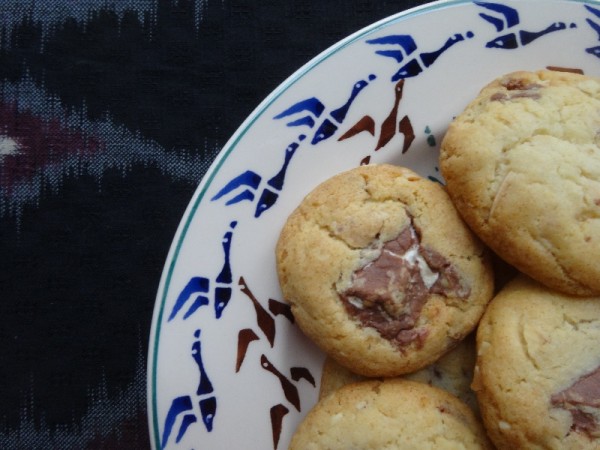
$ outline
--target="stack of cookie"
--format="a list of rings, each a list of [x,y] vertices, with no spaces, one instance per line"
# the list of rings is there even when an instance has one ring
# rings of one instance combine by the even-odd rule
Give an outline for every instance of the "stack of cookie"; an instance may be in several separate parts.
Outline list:
[[[287,220],[276,246],[277,269],[284,298],[290,303],[299,327],[329,355],[321,379],[321,399],[295,433],[290,449],[403,448],[494,448],[559,448],[599,448],[600,440],[600,296],[600,264],[594,263],[594,249],[600,246],[600,128],[600,82],[577,74],[544,71],[511,73],[493,82],[453,121],[441,146],[440,165],[447,188],[400,167],[389,165],[365,165],[330,178],[309,194]],[[499,269],[517,274],[506,286]],[[501,279],[502,290],[494,289],[494,279]]]
[[[488,308],[477,330],[477,362],[473,384],[488,434],[499,448],[600,449],[600,264],[595,258],[600,252],[600,80],[573,73],[541,71],[511,73],[496,80],[484,88],[480,94],[450,126],[442,145],[440,164],[453,203],[470,227],[495,253],[522,273],[496,296]]]

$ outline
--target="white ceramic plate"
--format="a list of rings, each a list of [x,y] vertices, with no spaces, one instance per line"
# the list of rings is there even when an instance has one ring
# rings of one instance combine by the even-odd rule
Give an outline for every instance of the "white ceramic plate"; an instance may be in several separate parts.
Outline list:
[[[285,219],[307,193],[326,178],[365,162],[403,164],[432,179],[440,179],[437,168],[438,146],[450,121],[485,84],[505,72],[553,67],[579,69],[590,75],[600,75],[600,3],[562,0],[523,0],[494,2],[447,1],[433,3],[398,14],[363,29],[322,53],[283,83],[251,115],[228,142],[198,188],[182,220],[169,253],[157,297],[149,348],[148,401],[151,440],[154,448],[187,449],[286,449],[295,427],[316,401],[324,356],[297,329],[282,298],[275,273],[274,246]]]

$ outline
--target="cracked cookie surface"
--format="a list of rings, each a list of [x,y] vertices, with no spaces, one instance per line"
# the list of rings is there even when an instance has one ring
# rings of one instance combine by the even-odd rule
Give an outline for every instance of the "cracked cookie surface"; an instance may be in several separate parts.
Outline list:
[[[340,450],[353,449],[376,450],[412,449],[416,450],[461,449],[492,449],[481,425],[467,406],[447,392],[423,383],[398,379],[389,379],[384,381],[365,381],[345,386],[319,401],[300,425],[292,439],[289,450]]]
[[[598,449],[600,445],[600,297],[576,297],[558,293],[521,274],[510,283],[492,300],[477,330],[477,359],[473,387],[477,395],[482,416],[488,433],[498,448],[591,449]]]
[[[492,295],[493,283],[489,256],[485,248],[462,221],[442,186],[426,179],[407,169],[386,164],[362,166],[335,176],[315,188],[289,217],[281,232],[276,249],[277,269],[284,300],[289,302],[299,327],[330,356],[340,364],[359,374],[367,376],[393,376],[415,371],[438,359],[474,328]]]
[[[600,251],[600,115],[600,80],[573,73],[540,71],[536,72],[516,72],[502,76],[485,87],[479,94],[451,124],[441,144],[440,169],[455,205],[471,228],[500,256],[526,274],[555,289],[575,295],[591,295],[600,293],[600,267],[591,257]]]

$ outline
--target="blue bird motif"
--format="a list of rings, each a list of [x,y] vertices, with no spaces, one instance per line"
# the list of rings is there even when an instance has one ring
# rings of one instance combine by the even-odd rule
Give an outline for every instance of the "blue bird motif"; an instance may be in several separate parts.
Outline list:
[[[263,182],[264,178],[255,172],[248,170],[230,180],[212,197],[210,201],[218,201],[225,198],[225,205],[230,206],[244,201],[255,202],[254,218],[258,218],[276,203],[283,188],[290,163],[297,151],[306,139],[309,131],[313,134],[309,143],[314,146],[336,134],[340,126],[344,122],[351,107],[358,96],[377,76],[371,74],[365,79],[361,79],[354,83],[349,95],[343,104],[327,112],[324,104],[315,97],[307,98],[295,103],[273,117],[274,120],[286,120],[286,126],[294,128],[305,128],[307,133],[301,133],[283,150],[283,160],[277,173]]]
[[[189,306],[183,315],[183,320],[187,319],[199,309],[203,306],[209,305],[210,301],[211,279],[199,276],[192,277],[178,295],[167,321],[172,321],[187,304]],[[230,223],[230,228],[224,235],[222,239],[223,259],[224,261],[220,272],[214,280],[214,289],[213,296],[215,316],[218,320],[222,315],[223,311],[231,299],[232,291],[232,275],[230,259],[231,244],[233,236],[233,230],[236,226],[238,222],[234,221]]]
[[[217,401],[214,392],[213,386],[204,367],[201,351],[201,330],[196,330],[194,334],[194,340],[191,355],[198,368],[199,381],[197,389],[194,396],[188,395],[179,396],[173,399],[165,420],[163,434],[161,442],[161,449],[166,448],[173,432],[179,422],[177,434],[175,438],[175,443],[179,443],[184,436],[190,426],[198,422],[197,412],[195,412],[194,401],[198,403],[198,409],[203,423],[207,431],[211,433],[213,426],[213,421],[216,413]],[[177,420],[181,415],[181,421]]]
[[[457,44],[475,36],[470,30],[464,34],[460,33],[455,34],[446,39],[440,47],[430,52],[417,52],[418,47],[411,35],[389,35],[372,39],[366,41],[367,44],[372,45],[389,47],[381,50],[375,50],[376,54],[394,59],[398,63],[402,63],[401,67],[392,76],[391,81],[394,82],[404,79],[417,76],[426,69],[432,66],[435,61],[444,53]]]
[[[527,30],[519,30],[511,31],[510,29],[516,27],[520,24],[520,20],[518,12],[515,8],[499,3],[475,1],[476,5],[490,12],[479,12],[479,16],[489,23],[492,24],[498,33],[510,32],[501,35],[491,40],[486,43],[486,48],[511,49],[516,49],[520,47],[525,46],[542,37],[551,33],[568,29],[569,28],[577,28],[575,23],[568,24],[564,22],[555,22],[540,30],[531,31]]]
[[[591,28],[595,31],[598,37],[598,41],[600,41],[600,24],[589,18],[587,18],[586,21]],[[586,52],[599,58],[600,58],[600,45],[595,46],[591,47],[585,49]],[[585,5],[585,8],[590,12],[597,18],[600,18],[600,9],[593,7],[589,5]]]

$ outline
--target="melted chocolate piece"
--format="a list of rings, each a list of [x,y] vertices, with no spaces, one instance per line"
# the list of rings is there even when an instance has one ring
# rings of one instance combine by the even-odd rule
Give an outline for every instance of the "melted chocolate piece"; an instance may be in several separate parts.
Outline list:
[[[538,89],[543,86],[537,83],[532,83],[522,79],[509,79],[502,83],[502,84],[506,89],[510,91],[515,90],[523,91],[524,90],[529,90]]]
[[[527,91],[523,92],[518,92],[511,95],[510,98],[511,100],[517,98],[530,98],[536,100],[540,99],[541,95],[537,92],[530,92]]]
[[[431,269],[436,272],[444,274],[439,276],[430,289],[431,293],[446,295],[450,294],[462,298],[467,298],[470,294],[470,287],[463,284],[459,274],[452,264],[436,251],[425,247],[421,247],[421,255]]]
[[[352,277],[352,285],[339,295],[348,313],[355,318],[364,326],[375,328],[381,335],[401,348],[414,342],[421,348],[427,335],[427,329],[415,328],[422,309],[431,294],[464,298],[470,296],[470,289],[464,282],[452,264],[436,251],[420,245],[420,237],[412,222],[395,239],[385,242],[378,258],[355,271]]]
[[[553,406],[567,409],[571,414],[573,420],[572,429],[579,432],[583,432],[591,436],[598,436],[598,424],[593,414],[591,414],[581,409],[585,407],[600,408],[600,366],[592,372],[583,376],[565,390],[555,394],[551,398],[551,402]]]
[[[508,95],[502,92],[498,92],[494,94],[490,97],[491,102],[492,101],[504,101],[508,99],[509,98]]]
[[[491,101],[509,101],[518,98],[530,98],[536,100],[540,99],[541,97],[539,90],[543,86],[537,83],[531,83],[521,79],[510,79],[502,83],[502,86],[506,88],[509,93],[500,92],[493,94],[490,98]]]
[[[490,98],[491,101],[509,101],[518,98],[530,98],[538,101],[541,97],[540,92],[518,91],[509,95],[504,93],[497,93],[493,94]]]
[[[597,429],[598,425],[593,415],[589,413],[582,411],[578,409],[569,409],[570,412],[573,419],[573,423],[571,429],[574,431],[584,433],[591,437],[597,436]]]

